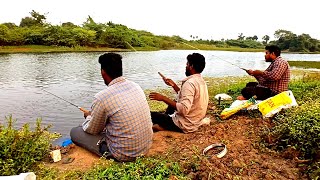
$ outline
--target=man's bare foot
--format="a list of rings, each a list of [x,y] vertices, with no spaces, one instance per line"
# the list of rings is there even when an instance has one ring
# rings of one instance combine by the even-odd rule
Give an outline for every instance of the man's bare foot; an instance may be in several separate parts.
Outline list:
[[[245,100],[247,99],[242,96],[238,96],[237,99],[238,100]]]
[[[153,131],[155,131],[153,132],[162,131],[166,130],[157,124],[154,124],[152,127]]]

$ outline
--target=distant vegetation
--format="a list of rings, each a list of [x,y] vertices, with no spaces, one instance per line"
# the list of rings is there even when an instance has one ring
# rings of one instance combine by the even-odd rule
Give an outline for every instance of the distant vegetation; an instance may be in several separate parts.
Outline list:
[[[288,61],[288,63],[289,63],[291,67],[298,67],[307,68],[311,68],[320,69],[320,62],[316,61]]]
[[[46,15],[41,14],[32,10],[30,16],[22,18],[19,26],[10,22],[0,24],[0,46],[14,46],[35,45],[73,47],[91,47],[98,48],[105,47],[112,48],[129,49],[133,47],[139,50],[176,49],[189,49],[191,48],[182,42],[189,43],[198,48],[204,49],[227,48],[242,48],[263,49],[266,44],[274,44],[279,45],[282,50],[286,50],[291,52],[320,53],[320,41],[311,37],[307,34],[298,35],[286,30],[277,30],[274,34],[276,40],[269,42],[270,36],[266,35],[262,37],[262,41],[258,41],[257,35],[245,37],[241,32],[237,39],[205,40],[192,35],[190,36],[192,40],[188,41],[178,36],[158,36],[146,31],[131,29],[124,25],[114,23],[110,21],[106,23],[97,23],[89,16],[81,26],[76,25],[71,22],[65,22],[60,25],[52,25],[46,22]]]

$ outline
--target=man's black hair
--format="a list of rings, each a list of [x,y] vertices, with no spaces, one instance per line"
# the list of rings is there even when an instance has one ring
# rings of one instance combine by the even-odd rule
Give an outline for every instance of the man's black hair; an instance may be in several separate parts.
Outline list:
[[[105,53],[99,57],[99,62],[101,65],[101,69],[103,69],[110,77],[114,79],[118,77],[122,76],[123,72],[122,67],[122,56],[118,54],[114,53]]]
[[[189,54],[187,57],[188,62],[190,66],[194,66],[193,67],[197,73],[201,73],[205,67],[205,57],[202,55],[198,53],[192,53],[194,54]]]
[[[266,51],[267,49],[270,53],[274,53],[277,57],[280,56],[281,52],[281,50],[278,46],[274,45],[268,45],[270,46],[266,46],[265,49]]]

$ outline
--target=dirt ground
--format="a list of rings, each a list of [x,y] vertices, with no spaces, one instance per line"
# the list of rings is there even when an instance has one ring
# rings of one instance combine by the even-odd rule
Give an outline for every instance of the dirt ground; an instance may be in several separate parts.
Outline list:
[[[260,118],[253,119],[245,115],[236,115],[224,121],[217,121],[215,117],[209,116],[211,121],[210,125],[204,125],[195,133],[186,134],[164,131],[154,133],[153,141],[153,145],[149,152],[146,156],[158,156],[176,161],[180,163],[185,173],[192,179],[308,179],[301,175],[297,164],[293,158],[289,159],[285,158],[283,154],[272,151],[265,148],[261,148],[258,143],[259,137],[259,130],[264,126],[270,126],[270,120],[264,120]],[[62,161],[48,164],[48,166],[55,167],[64,170],[85,170],[92,166],[99,158],[93,154],[79,147],[73,146],[64,157],[71,157],[75,158],[73,162],[64,165]],[[213,143],[224,143],[227,147],[227,154],[220,159],[215,156],[206,156],[202,155],[203,149]]]

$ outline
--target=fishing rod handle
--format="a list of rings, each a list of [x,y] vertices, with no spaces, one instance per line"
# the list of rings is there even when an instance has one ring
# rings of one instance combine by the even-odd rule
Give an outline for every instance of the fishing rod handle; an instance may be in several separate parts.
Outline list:
[[[83,112],[89,112],[89,111],[81,107],[78,107],[79,110]]]

